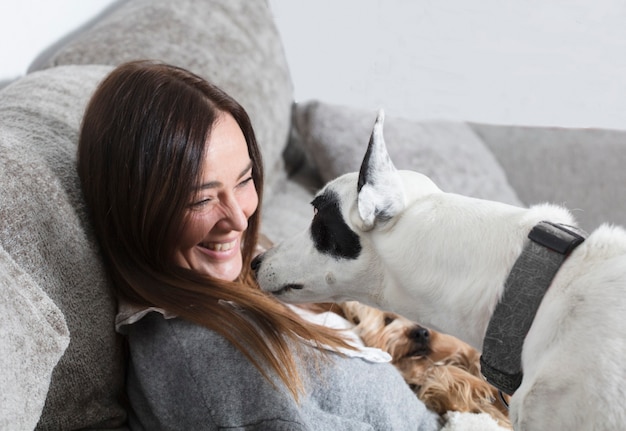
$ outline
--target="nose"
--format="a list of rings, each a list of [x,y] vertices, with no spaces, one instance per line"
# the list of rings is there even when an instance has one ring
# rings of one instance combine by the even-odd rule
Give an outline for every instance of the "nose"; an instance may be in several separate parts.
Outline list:
[[[258,272],[259,269],[261,265],[263,257],[263,255],[262,253],[253,258],[253,259],[251,263],[251,267],[252,269],[255,273]]]
[[[429,344],[430,334],[428,329],[420,326],[416,326],[410,331],[409,336],[414,341],[423,345]]]
[[[222,224],[226,224],[230,230],[233,230],[243,232],[248,226],[248,217],[240,204],[235,197],[232,196],[223,201],[224,213],[224,217],[221,222]]]

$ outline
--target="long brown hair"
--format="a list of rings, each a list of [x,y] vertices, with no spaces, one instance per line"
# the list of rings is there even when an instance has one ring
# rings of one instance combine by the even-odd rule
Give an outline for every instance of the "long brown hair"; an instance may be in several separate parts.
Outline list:
[[[302,339],[333,346],[345,346],[344,340],[332,330],[306,323],[288,308],[260,290],[256,284],[250,266],[259,234],[260,208],[251,216],[242,242],[243,270],[235,281],[220,280],[174,265],[172,257],[174,242],[184,225],[192,191],[198,185],[205,148],[214,123],[222,112],[230,113],[239,125],[245,137],[253,167],[253,179],[261,203],[263,187],[263,167],[260,153],[249,117],[243,107],[226,93],[193,73],[177,67],[148,61],[125,63],[112,71],[97,88],[88,105],[83,119],[78,148],[78,171],[85,198],[106,264],[112,277],[117,297],[137,305],[158,307],[219,333],[234,345],[271,381],[268,368],[276,373],[297,399],[303,385],[295,366],[294,353]]]

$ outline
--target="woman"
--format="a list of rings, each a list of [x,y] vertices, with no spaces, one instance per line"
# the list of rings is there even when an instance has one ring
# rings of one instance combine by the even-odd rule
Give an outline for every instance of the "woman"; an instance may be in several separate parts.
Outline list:
[[[121,305],[116,328],[127,336],[129,351],[127,390],[131,407],[130,425],[136,429],[223,429],[418,429],[422,420],[425,427],[434,427],[434,421],[389,364],[375,364],[330,353],[328,349],[346,348],[346,342],[332,329],[307,323],[295,313],[257,288],[250,266],[259,234],[259,203],[262,197],[263,175],[261,157],[249,119],[243,108],[223,91],[184,69],[151,62],[131,62],[118,67],[99,85],[85,112],[78,146],[78,172],[99,242]]]

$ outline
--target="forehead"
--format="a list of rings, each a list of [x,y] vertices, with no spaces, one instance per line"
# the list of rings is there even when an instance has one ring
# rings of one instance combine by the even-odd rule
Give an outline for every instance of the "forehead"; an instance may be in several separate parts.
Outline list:
[[[237,175],[250,164],[250,158],[247,143],[244,134],[235,119],[228,113],[221,114],[215,123],[207,140],[203,163],[203,176],[207,178],[224,176]]]
[[[207,152],[224,152],[230,150],[235,150],[242,152],[248,153],[247,144],[244,134],[239,125],[231,114],[227,113],[221,113],[217,118],[211,129],[211,130],[207,139]]]
[[[357,185],[358,173],[351,173],[345,174],[337,178],[326,184],[326,186],[318,193],[317,198],[323,195],[327,195],[323,200],[330,200],[329,196],[332,195],[337,206],[342,209],[342,211],[356,201],[357,197]]]

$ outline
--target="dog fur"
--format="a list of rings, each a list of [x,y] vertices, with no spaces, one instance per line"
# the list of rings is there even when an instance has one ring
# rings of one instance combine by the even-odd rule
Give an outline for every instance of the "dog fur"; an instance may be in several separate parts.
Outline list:
[[[454,337],[424,327],[398,314],[382,311],[355,301],[350,301],[339,304],[342,315],[356,326],[354,330],[366,346],[378,348],[390,354],[395,365],[416,395],[432,410],[443,416],[449,411],[455,411],[490,414],[502,427],[511,428],[507,408],[500,399],[497,389],[487,383],[480,373],[479,352],[464,342]]]
[[[261,287],[289,303],[357,300],[383,310],[388,310],[465,341],[480,351],[490,318],[503,293],[506,278],[528,240],[528,233],[540,220],[575,225],[573,218],[566,209],[547,204],[524,208],[442,192],[428,177],[412,171],[396,170],[388,155],[382,133],[383,117],[381,112],[376,122],[360,172],[346,174],[328,183],[313,199],[315,213],[309,229],[260,255],[253,263]],[[621,361],[626,355],[626,326],[622,318],[626,313],[626,231],[620,227],[601,225],[566,259],[547,290],[524,342],[521,360],[524,374],[521,385],[511,399],[510,418],[516,430],[621,430],[626,422],[626,368]]]

